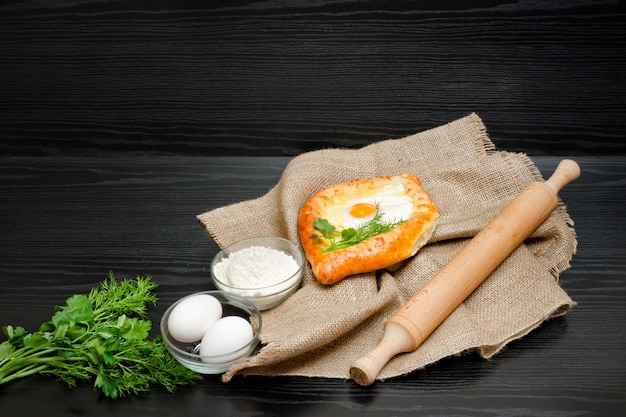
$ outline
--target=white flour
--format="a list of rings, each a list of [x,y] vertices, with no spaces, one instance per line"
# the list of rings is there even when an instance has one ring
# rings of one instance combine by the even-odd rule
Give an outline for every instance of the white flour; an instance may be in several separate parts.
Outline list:
[[[267,287],[278,284],[286,280],[297,272],[299,267],[294,258],[285,252],[262,246],[252,246],[233,253],[216,264],[214,268],[214,272],[218,279],[231,286],[246,289],[254,289]],[[258,290],[257,295],[266,295],[277,292],[279,288],[271,288],[266,294]],[[286,287],[290,287],[291,283],[285,283]]]

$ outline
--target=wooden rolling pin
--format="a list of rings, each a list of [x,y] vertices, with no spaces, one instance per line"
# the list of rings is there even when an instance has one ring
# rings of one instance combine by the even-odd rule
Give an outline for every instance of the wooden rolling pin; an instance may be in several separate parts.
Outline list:
[[[381,370],[392,357],[403,352],[411,352],[417,349],[424,341],[520,244],[546,220],[557,206],[559,190],[580,176],[580,169],[577,163],[571,160],[562,160],[552,176],[545,182],[533,182],[527,185],[507,206],[404,305],[386,321],[382,340],[370,353],[354,362],[350,368],[350,376],[357,383],[364,386],[371,385]]]

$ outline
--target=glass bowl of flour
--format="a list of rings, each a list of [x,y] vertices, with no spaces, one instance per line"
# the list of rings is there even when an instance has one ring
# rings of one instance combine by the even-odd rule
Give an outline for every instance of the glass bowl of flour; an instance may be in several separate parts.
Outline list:
[[[211,276],[216,287],[227,295],[232,294],[245,297],[254,303],[260,311],[271,309],[280,304],[298,289],[302,280],[305,261],[305,257],[301,248],[291,241],[283,238],[270,236],[263,236],[246,239],[235,243],[221,250],[214,258],[211,264]]]

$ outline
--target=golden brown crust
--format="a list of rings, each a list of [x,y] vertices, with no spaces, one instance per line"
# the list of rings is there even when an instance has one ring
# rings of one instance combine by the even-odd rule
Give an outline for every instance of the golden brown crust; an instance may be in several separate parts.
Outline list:
[[[311,265],[313,273],[319,282],[329,285],[351,275],[383,269],[412,256],[429,240],[439,215],[437,209],[429,196],[421,186],[419,178],[411,174],[397,175],[355,180],[350,182],[333,185],[314,194],[302,205],[298,219],[298,227],[301,243],[307,259]],[[322,253],[329,243],[324,239],[316,239],[312,236],[320,233],[312,224],[320,218],[324,218],[326,212],[340,201],[344,201],[351,196],[359,196],[371,194],[389,185],[396,186],[401,185],[403,195],[409,197],[412,204],[412,212],[409,218],[390,231],[373,237],[365,241],[349,247]]]

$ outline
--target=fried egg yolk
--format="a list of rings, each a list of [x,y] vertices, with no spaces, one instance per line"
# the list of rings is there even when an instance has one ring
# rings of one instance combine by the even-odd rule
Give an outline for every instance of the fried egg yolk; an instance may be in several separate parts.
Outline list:
[[[376,206],[377,205],[365,202],[357,203],[352,206],[348,208],[348,212],[349,216],[366,221],[374,217],[376,210]]]

